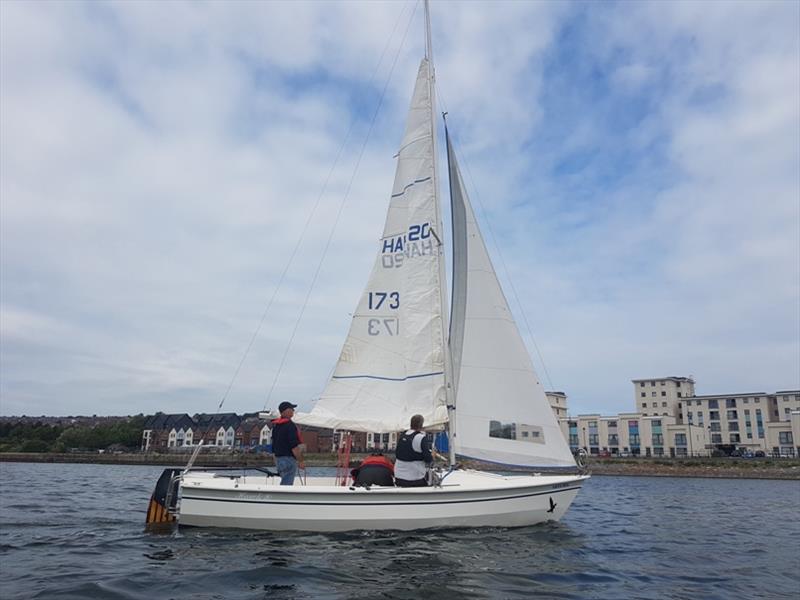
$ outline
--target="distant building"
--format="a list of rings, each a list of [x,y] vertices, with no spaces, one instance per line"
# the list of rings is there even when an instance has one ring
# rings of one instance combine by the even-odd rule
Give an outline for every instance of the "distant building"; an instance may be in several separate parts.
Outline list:
[[[792,412],[800,412],[800,389],[769,394],[762,392],[694,396],[683,399],[682,416],[684,422],[706,428],[709,432],[711,445],[715,447],[733,446],[754,451],[763,451],[770,454],[794,456],[800,453],[800,431],[792,428]]]
[[[157,413],[146,418],[143,428],[141,451],[159,451],[179,446],[194,444],[194,437],[195,421],[187,414],[171,414]]]
[[[684,398],[695,394],[695,382],[692,378],[671,376],[662,378],[639,379],[633,380],[635,399],[635,411],[645,416],[672,416],[682,423],[681,406]]]
[[[598,414],[582,415],[560,419],[559,424],[573,452],[583,449],[590,455],[601,456],[641,456],[650,457],[706,456],[710,453],[707,432],[700,427],[678,424],[673,416],[646,416],[640,413],[621,413],[615,416],[602,416]]]
[[[546,396],[549,402],[555,416],[558,419],[567,417],[568,413],[567,406],[567,397],[564,392],[556,391],[547,391]]]
[[[592,455],[672,456],[704,456],[718,450],[727,454],[735,450],[756,452],[760,451],[773,456],[800,456],[800,390],[779,391],[772,394],[761,392],[696,396],[694,379],[685,376],[632,380],[635,391],[635,411],[614,416],[595,414],[560,418],[559,422],[563,433],[573,451],[581,449]]]

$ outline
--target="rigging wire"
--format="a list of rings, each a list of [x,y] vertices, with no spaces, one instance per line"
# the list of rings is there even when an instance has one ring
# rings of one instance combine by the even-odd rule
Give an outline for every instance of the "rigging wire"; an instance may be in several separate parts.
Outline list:
[[[363,142],[352,174],[342,199],[339,205],[335,218],[318,264],[292,332],[266,398],[264,408],[266,410],[271,398],[296,334],[312,293],[340,219],[344,207],[348,199],[351,189],[359,168],[368,142],[370,138],[392,76],[418,6],[417,1],[412,12],[383,87],[378,103],[372,116],[368,130]]]
[[[466,168],[470,183],[483,215],[483,220],[487,225],[493,245],[494,245],[506,278],[510,285],[515,301],[520,309],[527,332],[532,342],[548,383],[552,391],[557,390],[554,386],[545,362],[535,338],[529,323],[526,312],[517,292],[513,280],[510,276],[502,251],[495,235],[494,230],[488,217],[488,212],[481,199],[470,168],[466,156],[459,151],[463,163]],[[440,86],[437,81],[437,87],[444,112],[449,112]],[[454,146],[458,146],[454,137],[451,133],[451,139]]]
[[[307,218],[300,235],[280,276],[277,284],[267,304],[243,354],[222,396],[214,416],[219,414],[257,338],[277,295],[281,289],[290,268],[304,240],[312,220],[318,209],[349,140],[355,128],[356,121],[355,117],[351,121],[347,132],[342,143],[339,148],[319,194],[313,207]],[[406,6],[403,6],[374,69],[367,85],[371,86],[377,75],[403,16],[406,11]]]

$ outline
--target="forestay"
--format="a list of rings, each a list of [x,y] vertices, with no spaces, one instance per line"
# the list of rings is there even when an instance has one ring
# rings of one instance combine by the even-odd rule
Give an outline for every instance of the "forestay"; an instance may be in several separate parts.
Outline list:
[[[456,453],[462,456],[501,464],[538,467],[574,467],[575,463],[533,367],[531,360],[511,313],[488,254],[462,181],[450,139],[448,134],[447,144],[453,219],[454,268],[453,303],[450,336],[454,379],[457,388],[456,411],[457,433],[455,440]]]
[[[424,58],[420,66],[404,135],[398,155],[396,174],[383,235],[378,244],[377,257],[367,286],[356,308],[348,335],[331,379],[311,412],[294,417],[299,423],[329,428],[377,432],[401,431],[407,427],[411,415],[423,414],[427,426],[447,421],[444,382],[443,316],[439,260],[443,260],[440,227],[434,189],[434,150],[431,91],[428,60]]]

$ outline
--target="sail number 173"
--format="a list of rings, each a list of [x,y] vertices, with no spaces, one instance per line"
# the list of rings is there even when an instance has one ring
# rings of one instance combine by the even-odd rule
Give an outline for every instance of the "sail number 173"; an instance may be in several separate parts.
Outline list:
[[[399,292],[368,292],[368,308],[371,310],[377,310],[381,308],[388,299],[388,301],[385,308],[394,309],[398,309],[400,305],[400,297]]]

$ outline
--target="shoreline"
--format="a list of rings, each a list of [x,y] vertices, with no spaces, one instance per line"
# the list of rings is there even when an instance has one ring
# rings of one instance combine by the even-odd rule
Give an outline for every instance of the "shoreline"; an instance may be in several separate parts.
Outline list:
[[[749,479],[800,480],[800,459],[783,458],[745,459],[717,458],[687,458],[675,459],[638,458],[634,459],[601,459],[589,460],[586,471],[593,476],[668,477]],[[183,466],[188,460],[189,454],[125,453],[121,454],[75,453],[0,453],[0,462],[57,463],[165,466]],[[269,455],[237,454],[206,454],[198,456],[195,464],[199,467],[274,467],[274,458]],[[306,465],[310,467],[337,467],[337,458],[336,454],[313,454],[306,457]],[[350,463],[352,467],[367,454],[352,454]],[[468,467],[482,470],[498,470],[492,467],[469,463]]]

